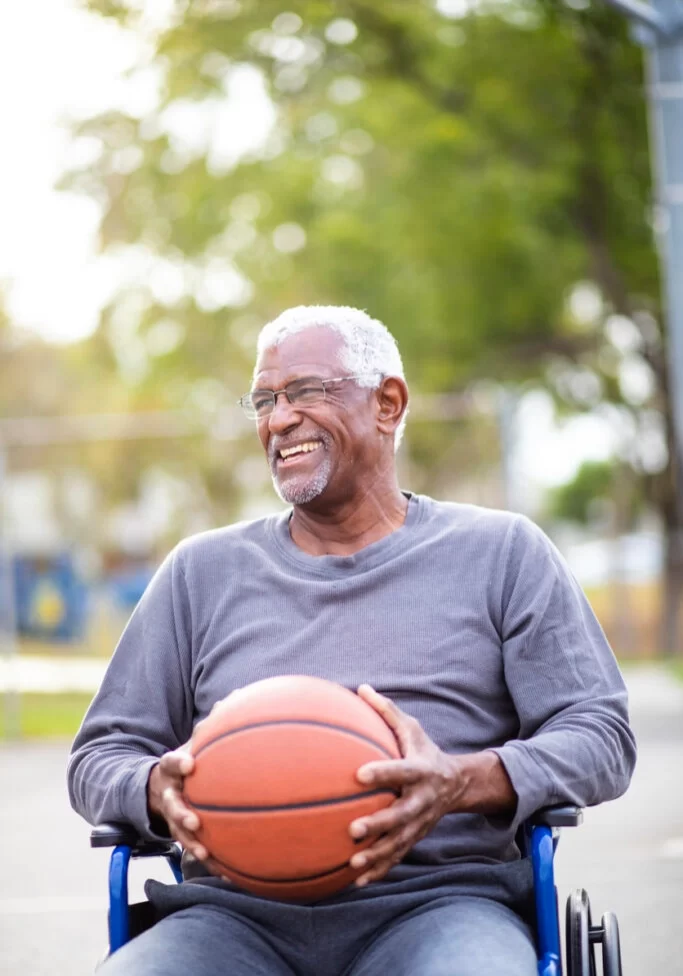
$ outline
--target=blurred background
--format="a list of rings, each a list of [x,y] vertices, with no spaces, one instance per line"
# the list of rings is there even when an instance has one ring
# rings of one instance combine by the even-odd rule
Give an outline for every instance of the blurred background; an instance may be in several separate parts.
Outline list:
[[[661,242],[670,227],[654,186],[657,150],[648,111],[647,49],[616,0],[38,0],[0,5],[0,514],[0,724],[6,741],[73,735],[125,623],[161,558],[181,537],[234,520],[256,517],[280,508],[252,428],[240,415],[235,399],[249,388],[257,332],[263,324],[293,304],[349,304],[383,320],[399,341],[412,393],[412,410],[400,459],[402,486],[440,498],[523,511],[550,533],[584,587],[626,671],[651,676],[630,686],[653,739],[658,771],[639,795],[672,802],[670,773],[681,766],[683,731],[678,716],[662,731],[662,715],[683,713],[677,682],[683,677],[683,507],[677,508],[675,427]],[[32,793],[25,759],[62,793],[65,745],[19,752],[8,744],[4,754],[17,785],[0,812],[23,831]],[[670,857],[683,866],[683,826],[679,802],[664,828]],[[43,911],[34,883],[0,915],[31,918]],[[672,14],[680,0],[655,0],[654,8],[628,1],[646,23],[653,8]],[[12,972],[44,972],[25,944]],[[672,918],[662,951],[673,953],[681,928]],[[65,922],[49,898],[43,913],[55,927]]]
[[[258,328],[284,308],[301,302],[360,305],[385,322],[400,342],[414,399],[401,465],[404,486],[443,498],[509,508],[531,515],[554,538],[584,586],[621,659],[681,656],[683,572],[677,538],[672,408],[668,385],[643,50],[632,38],[628,18],[601,0],[424,0],[420,2],[240,2],[236,0],[28,0],[0,11],[0,64],[4,125],[0,188],[0,431],[4,606],[21,652],[107,656],[160,558],[183,536],[231,520],[258,516],[279,508],[254,435],[234,402],[249,386]]]

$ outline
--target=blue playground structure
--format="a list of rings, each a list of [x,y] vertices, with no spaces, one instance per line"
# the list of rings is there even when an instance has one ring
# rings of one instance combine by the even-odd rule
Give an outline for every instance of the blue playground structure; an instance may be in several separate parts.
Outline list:
[[[86,621],[88,589],[77,570],[73,556],[67,551],[54,556],[48,557],[15,556],[13,563],[16,604],[16,617],[17,629],[20,634],[38,639],[65,642],[81,639]]]

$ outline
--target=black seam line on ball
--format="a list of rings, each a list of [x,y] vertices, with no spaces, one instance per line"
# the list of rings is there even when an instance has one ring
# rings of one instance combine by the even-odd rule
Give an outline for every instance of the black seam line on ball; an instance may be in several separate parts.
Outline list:
[[[292,810],[338,805],[372,796],[388,794],[398,797],[400,793],[389,789],[377,789],[370,791],[362,792],[338,798],[314,800],[290,804],[279,804],[275,806],[226,806],[197,803],[189,797],[187,798],[194,808],[198,810],[210,812],[239,813],[269,813]]]
[[[373,745],[389,759],[396,759],[384,746],[373,739],[345,726],[329,723],[309,720],[291,719],[284,719],[273,721],[259,722],[248,725],[223,733],[201,746],[194,755],[195,759],[210,746],[223,739],[254,729],[272,726],[293,725],[329,729],[342,732],[357,739]]]
[[[308,876],[289,878],[272,878],[248,874],[235,868],[228,864],[214,857],[212,860],[227,871],[240,877],[246,879],[272,885],[292,884],[303,883],[328,878],[350,867],[349,863],[345,862],[326,871]]]

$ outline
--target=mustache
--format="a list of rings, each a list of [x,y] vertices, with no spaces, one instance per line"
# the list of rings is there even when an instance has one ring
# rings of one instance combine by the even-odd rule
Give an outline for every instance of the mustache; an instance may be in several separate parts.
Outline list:
[[[272,439],[268,446],[268,459],[271,464],[274,464],[279,455],[280,451],[296,444],[313,441],[320,441],[324,448],[329,448],[331,440],[330,436],[325,431],[319,430],[303,435],[297,433],[296,437]]]

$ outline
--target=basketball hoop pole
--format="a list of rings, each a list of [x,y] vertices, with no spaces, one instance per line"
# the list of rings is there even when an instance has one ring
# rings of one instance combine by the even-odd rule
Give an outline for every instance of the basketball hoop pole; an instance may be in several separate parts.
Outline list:
[[[642,19],[634,30],[634,37],[646,47],[647,81],[653,164],[657,201],[654,221],[663,277],[665,315],[667,319],[667,354],[675,440],[677,457],[673,459],[677,483],[679,545],[683,545],[683,131],[683,0],[652,0],[651,10],[659,26],[644,26]],[[622,0],[607,0],[613,4],[629,13]]]
[[[680,568],[683,564],[683,0],[653,0],[648,4],[635,0],[604,0],[630,18],[634,38],[646,48],[647,82],[652,164],[657,198],[654,223],[663,281],[663,303],[667,325],[666,347],[675,451],[672,463],[676,484],[677,528],[669,558]],[[679,653],[683,651],[682,620],[673,639]]]

